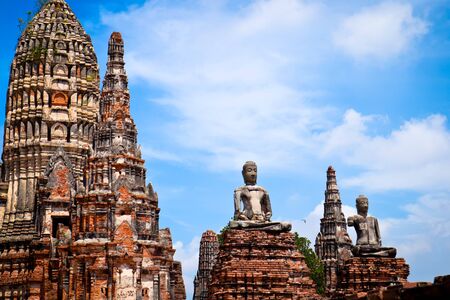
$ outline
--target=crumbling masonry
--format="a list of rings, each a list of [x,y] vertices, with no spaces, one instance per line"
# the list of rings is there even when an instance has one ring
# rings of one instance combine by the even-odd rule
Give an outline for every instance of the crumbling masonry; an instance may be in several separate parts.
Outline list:
[[[219,242],[217,236],[213,230],[208,230],[203,233],[200,243],[199,254],[199,259],[198,270],[194,282],[194,291],[193,300],[208,300],[208,294],[209,286],[211,282],[211,273],[214,266],[216,262],[219,251]]]
[[[326,292],[331,293],[336,290],[338,280],[337,275],[339,266],[342,266],[344,261],[352,256],[351,252],[352,242],[347,232],[347,225],[345,217],[342,211],[342,204],[336,178],[336,171],[330,166],[327,171],[327,178],[325,194],[324,209],[324,215],[320,223],[320,231],[316,237],[315,248],[316,254],[322,261],[324,265],[324,275]]]
[[[137,130],[130,113],[130,99],[127,76],[124,67],[124,44],[120,33],[113,33],[109,41],[107,69],[101,94],[99,90],[99,70],[95,53],[90,38],[64,0],[49,0],[28,25],[19,40],[12,65],[7,99],[2,172],[0,187],[0,299],[145,299],[178,300],[186,298],[180,263],[173,260],[174,251],[169,229],[159,229],[158,197],[151,185],[146,186],[146,172],[137,141]]]

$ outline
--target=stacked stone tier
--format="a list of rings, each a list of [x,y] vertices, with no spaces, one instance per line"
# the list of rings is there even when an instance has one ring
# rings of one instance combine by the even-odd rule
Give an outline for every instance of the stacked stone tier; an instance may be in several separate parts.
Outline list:
[[[365,258],[361,257],[355,257],[345,261],[339,272],[338,290],[347,292],[361,292],[397,284],[405,283],[409,274],[409,266],[403,258],[391,258],[369,257]]]
[[[220,248],[216,264],[213,269],[209,295],[209,299],[213,300],[244,299],[293,299],[318,298],[313,281],[309,278],[310,272],[303,256],[295,247],[294,235],[289,232],[272,232],[256,230],[227,230],[223,236],[223,243]]]

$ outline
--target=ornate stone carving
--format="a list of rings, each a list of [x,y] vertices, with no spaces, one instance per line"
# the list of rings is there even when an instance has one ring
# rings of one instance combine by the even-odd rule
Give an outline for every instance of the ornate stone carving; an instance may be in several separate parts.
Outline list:
[[[124,45],[120,33],[113,33],[108,46],[108,63],[100,102],[98,66],[90,39],[64,0],[48,0],[29,24],[20,39],[12,66],[8,94],[3,157],[5,173],[0,175],[0,298],[31,299],[113,299],[117,298],[182,300],[186,298],[180,262],[175,262],[170,230],[159,230],[159,210],[157,193],[146,193],[146,172],[143,160],[137,152],[137,130],[130,113],[130,99],[127,76],[124,67]]]
[[[324,209],[323,217],[320,222],[320,231],[316,238],[315,247],[316,254],[322,261],[324,265],[325,281],[326,292],[331,293],[336,290],[338,269],[342,265],[344,261],[352,256],[351,250],[352,246],[352,242],[347,232],[347,225],[345,217],[342,211],[342,204],[336,178],[336,173],[331,165],[327,170],[327,178],[325,194]]]
[[[213,231],[209,230],[202,234],[202,237],[200,242],[198,270],[194,282],[194,293],[193,300],[208,300],[208,291],[211,280],[211,272],[216,261],[219,250],[219,242],[216,235]]]

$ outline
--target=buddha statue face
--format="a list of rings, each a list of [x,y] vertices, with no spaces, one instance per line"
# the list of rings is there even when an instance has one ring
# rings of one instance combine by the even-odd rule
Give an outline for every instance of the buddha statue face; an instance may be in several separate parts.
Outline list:
[[[367,215],[368,211],[368,199],[366,196],[362,195],[360,195],[356,200],[356,205],[357,211],[359,215]]]
[[[257,181],[257,167],[255,162],[249,161],[245,163],[243,167],[242,174],[246,185],[255,185]]]

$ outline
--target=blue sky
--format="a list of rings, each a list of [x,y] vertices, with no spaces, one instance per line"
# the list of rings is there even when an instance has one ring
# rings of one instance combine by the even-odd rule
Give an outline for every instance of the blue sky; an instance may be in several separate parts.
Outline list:
[[[197,266],[198,243],[202,232],[208,229],[219,231],[233,215],[232,190],[242,184],[240,169],[245,160],[256,160],[259,168],[259,184],[267,188],[271,195],[274,219],[292,221],[295,230],[313,240],[319,228],[327,166],[332,164],[336,169],[346,216],[354,212],[355,197],[363,193],[369,197],[371,214],[380,220],[384,245],[398,247],[398,256],[405,257],[411,268],[410,281],[431,281],[435,275],[450,274],[450,135],[448,118],[450,111],[450,6],[448,1],[348,1],[260,0],[235,1],[225,0],[155,1],[85,1],[67,0],[93,40],[102,74],[105,70],[107,41],[111,31],[121,31],[125,40],[127,69],[132,97],[132,113],[136,121],[150,179],[159,195],[161,211],[161,227],[171,227],[178,260],[182,260],[188,294],[192,292],[192,282]],[[2,52],[0,59],[0,94],[6,94],[8,73],[18,35],[17,20],[34,7],[34,1],[19,0],[5,5],[1,12]]]

